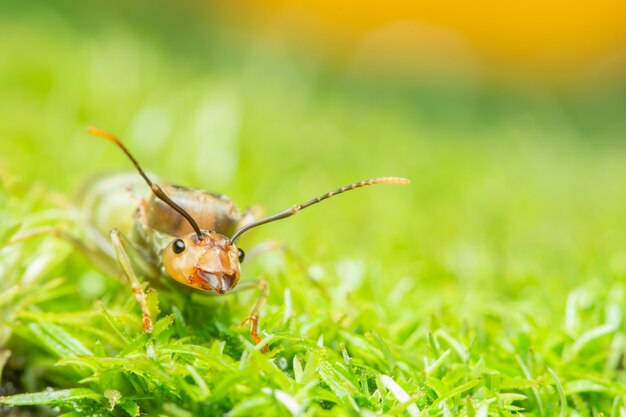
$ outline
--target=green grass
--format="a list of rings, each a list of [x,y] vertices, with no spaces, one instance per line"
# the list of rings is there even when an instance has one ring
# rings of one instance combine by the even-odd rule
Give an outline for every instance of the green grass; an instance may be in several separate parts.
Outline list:
[[[0,363],[2,396],[0,414],[12,407],[44,415],[53,409],[68,416],[354,415],[523,416],[620,416],[626,414],[624,356],[626,352],[626,149],[620,141],[626,129],[619,119],[595,127],[595,120],[571,117],[560,105],[539,94],[521,103],[503,94],[492,102],[462,95],[424,98],[425,92],[382,91],[329,75],[275,43],[258,43],[236,54],[224,47],[216,52],[199,41],[184,51],[205,50],[207,57],[191,59],[148,31],[134,30],[122,20],[85,29],[78,20],[43,8],[36,14],[9,13],[1,18],[0,54],[0,85],[4,98],[0,104],[0,245],[37,227],[62,227],[81,237],[85,233],[80,213],[66,209],[83,183],[102,171],[131,168],[115,147],[84,134],[85,126],[94,124],[119,134],[148,170],[170,181],[226,193],[243,207],[262,203],[268,214],[352,181],[380,175],[406,176],[414,181],[410,187],[383,186],[351,192],[287,220],[258,229],[240,241],[245,250],[269,238],[283,242],[300,258],[300,263],[274,252],[243,266],[244,279],[266,278],[272,286],[269,301],[261,316],[262,335],[271,352],[263,355],[240,324],[254,301],[254,292],[215,297],[157,289],[148,296],[157,322],[151,336],[141,333],[140,313],[129,287],[116,276],[102,273],[63,241],[48,235],[0,249]]]

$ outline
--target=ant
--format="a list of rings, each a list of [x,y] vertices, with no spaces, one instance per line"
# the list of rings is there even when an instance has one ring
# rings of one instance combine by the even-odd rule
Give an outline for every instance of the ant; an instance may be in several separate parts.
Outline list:
[[[120,139],[105,130],[92,127],[87,130],[89,134],[108,140],[120,148],[130,160],[152,192],[148,199],[138,198],[133,227],[127,236],[115,227],[109,234],[118,263],[130,285],[142,312],[142,330],[147,333],[152,332],[152,320],[143,286],[137,275],[155,278],[167,276],[182,284],[200,290],[222,294],[237,290],[258,288],[260,295],[243,324],[250,323],[250,336],[257,344],[261,342],[258,332],[258,319],[269,293],[269,287],[265,280],[239,282],[246,253],[235,244],[243,234],[256,227],[292,216],[304,209],[336,195],[358,188],[376,184],[409,184],[409,180],[397,177],[383,177],[365,180],[347,185],[297,205],[292,206],[273,215],[255,220],[249,210],[242,215],[237,207],[228,197],[199,189],[170,185],[160,185],[152,181]],[[80,244],[77,240],[58,232],[69,239],[80,248]],[[267,351],[267,345],[262,350]]]

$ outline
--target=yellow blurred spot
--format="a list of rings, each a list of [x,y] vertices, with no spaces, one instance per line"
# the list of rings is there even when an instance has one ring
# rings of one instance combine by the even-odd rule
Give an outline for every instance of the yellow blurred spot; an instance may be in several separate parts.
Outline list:
[[[393,0],[375,1],[300,0],[296,2],[284,0],[252,0],[257,10],[248,9],[247,21],[252,23],[256,29],[280,30],[282,37],[313,41],[310,46],[320,47],[341,59],[351,60],[354,55],[360,64],[365,57],[376,66],[377,59],[387,61],[393,71],[438,71],[447,66],[456,66],[459,71],[466,66],[472,71],[478,69],[493,74],[521,73],[556,79],[596,70],[600,66],[606,71],[623,71],[626,64],[626,1],[572,1],[556,0],[496,1],[476,0],[471,2],[434,0],[426,1]]]

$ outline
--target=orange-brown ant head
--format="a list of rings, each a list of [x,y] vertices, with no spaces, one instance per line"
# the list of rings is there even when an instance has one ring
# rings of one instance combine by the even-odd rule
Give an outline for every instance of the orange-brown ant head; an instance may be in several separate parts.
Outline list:
[[[236,286],[240,278],[240,264],[245,256],[243,251],[237,248],[228,238],[215,232],[204,232],[200,240],[195,232],[173,240],[165,249],[163,255],[163,265],[170,276],[181,283],[201,290],[214,291],[221,294],[227,292]]]

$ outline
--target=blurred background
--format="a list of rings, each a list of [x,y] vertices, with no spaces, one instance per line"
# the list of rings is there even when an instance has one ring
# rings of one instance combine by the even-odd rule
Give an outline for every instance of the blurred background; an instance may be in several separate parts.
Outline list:
[[[6,0],[0,3],[0,171],[23,181],[25,187],[40,186],[72,196],[89,177],[106,171],[130,169],[129,163],[115,147],[86,135],[85,126],[94,125],[118,134],[148,170],[169,181],[228,194],[243,207],[261,203],[269,213],[352,181],[383,175],[406,176],[414,181],[410,187],[379,187],[344,196],[292,219],[259,229],[251,239],[273,238],[286,242],[309,259],[365,259],[378,265],[387,289],[393,287],[401,277],[410,277],[405,291],[432,286],[443,292],[449,283],[462,298],[472,291],[490,298],[486,288],[523,299],[523,288],[541,282],[545,296],[604,271],[626,275],[625,245],[626,103],[626,4],[620,1],[590,2],[459,2],[367,1],[354,2],[265,0],[218,2],[113,1],[97,3]]]

